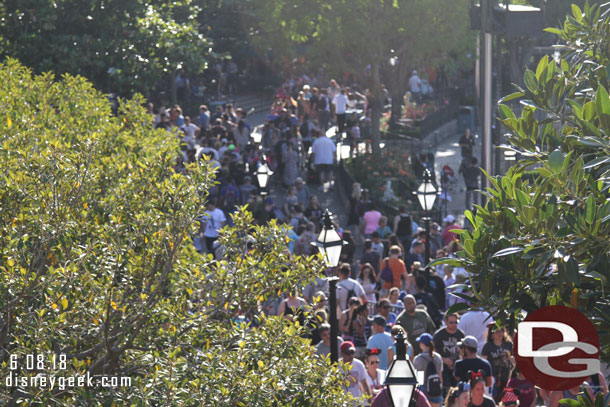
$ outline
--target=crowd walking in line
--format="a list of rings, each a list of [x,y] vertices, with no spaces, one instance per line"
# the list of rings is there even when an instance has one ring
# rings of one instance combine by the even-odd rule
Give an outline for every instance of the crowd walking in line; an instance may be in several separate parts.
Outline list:
[[[448,214],[441,223],[431,222],[428,243],[426,231],[418,224],[418,218],[402,205],[396,215],[384,214],[371,199],[368,191],[355,181],[345,207],[346,223],[335,227],[346,243],[341,254],[341,263],[334,271],[339,278],[337,285],[338,345],[341,359],[350,365],[345,390],[356,396],[370,395],[364,405],[388,405],[383,384],[386,372],[396,353],[395,336],[402,332],[407,341],[407,354],[423,379],[415,395],[417,406],[448,407],[537,406],[558,407],[559,398],[575,398],[579,392],[609,392],[602,374],[595,375],[581,385],[561,394],[534,387],[517,368],[513,352],[513,333],[496,325],[492,316],[482,310],[472,309],[462,315],[446,311],[457,302],[466,302],[469,294],[455,287],[468,281],[468,273],[463,268],[446,265],[426,268],[425,245],[429,245],[432,258],[455,257],[460,248],[455,230],[461,228],[454,215]],[[288,249],[292,256],[311,256],[315,249],[312,245],[320,231],[323,212],[319,197],[334,188],[334,166],[337,161],[337,140],[345,140],[351,145],[359,142],[370,120],[368,92],[341,86],[333,79],[324,87],[310,85],[305,77],[287,82],[279,90],[259,134],[255,134],[245,111],[228,104],[211,111],[204,105],[199,106],[199,117],[184,116],[180,107],[149,109],[156,127],[165,129],[180,138],[182,150],[176,165],[177,171],[185,171],[184,164],[204,159],[212,163],[218,183],[209,190],[208,203],[200,218],[200,229],[192,239],[197,250],[221,259],[223,251],[218,241],[220,228],[231,223],[231,214],[241,205],[248,205],[258,226],[274,219],[285,228]],[[317,354],[327,357],[331,351],[327,279],[320,278],[265,304],[266,312],[311,326],[308,337]],[[460,141],[463,163],[459,170],[466,180],[466,208],[475,204],[480,170],[473,155],[474,139],[468,129]],[[260,194],[256,173],[261,164],[266,164],[274,173],[271,188],[282,192],[283,200]],[[415,99],[421,98],[421,86],[415,71],[412,79]],[[336,136],[327,132],[333,122],[337,127]],[[456,174],[447,172],[445,183]],[[310,185],[320,183],[319,189]]]

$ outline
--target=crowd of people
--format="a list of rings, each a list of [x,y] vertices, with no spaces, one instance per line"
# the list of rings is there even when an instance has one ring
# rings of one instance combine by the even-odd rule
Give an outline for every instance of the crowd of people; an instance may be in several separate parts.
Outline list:
[[[468,274],[464,269],[448,265],[425,268],[427,245],[430,258],[455,257],[460,248],[455,230],[461,228],[453,215],[445,216],[442,225],[431,223],[430,239],[404,205],[393,218],[382,215],[366,190],[354,182],[346,207],[347,221],[345,226],[334,224],[345,242],[338,267],[337,302],[339,352],[343,361],[350,364],[345,390],[356,396],[370,395],[369,402],[374,406],[388,405],[384,382],[385,374],[396,354],[395,337],[400,333],[407,339],[407,354],[422,377],[414,398],[416,406],[451,407],[536,406],[558,407],[559,398],[575,398],[579,391],[608,393],[603,374],[596,375],[580,386],[562,394],[535,388],[516,367],[513,355],[513,333],[497,326],[487,312],[475,308],[462,315],[445,311],[457,302],[467,302],[471,293],[456,289],[454,285],[467,282]],[[184,171],[184,164],[207,158],[216,171],[218,184],[210,188],[206,211],[201,216],[199,233],[192,239],[197,250],[222,257],[217,239],[221,228],[232,221],[230,215],[240,205],[248,204],[258,225],[274,219],[285,226],[288,249],[293,256],[310,256],[315,249],[311,244],[320,232],[323,209],[320,205],[317,191],[307,185],[312,176],[319,177],[323,191],[333,186],[333,165],[336,160],[336,144],[326,133],[332,121],[337,124],[339,137],[345,134],[348,140],[358,140],[364,119],[346,115],[351,105],[364,104],[363,115],[367,116],[366,97],[331,80],[328,87],[320,88],[293,81],[281,87],[256,143],[245,111],[228,104],[211,111],[203,104],[196,119],[184,116],[180,107],[160,108],[157,113],[149,106],[156,127],[174,132],[181,141],[182,153],[176,165],[178,171]],[[296,291],[276,299],[264,307],[265,311],[309,326],[308,336],[318,355],[327,356],[331,350],[327,279],[319,278]],[[274,171],[273,188],[283,191],[284,200],[260,195],[255,172],[263,162]],[[465,158],[473,145],[467,136],[462,145]],[[315,169],[314,176],[309,170],[311,164]]]

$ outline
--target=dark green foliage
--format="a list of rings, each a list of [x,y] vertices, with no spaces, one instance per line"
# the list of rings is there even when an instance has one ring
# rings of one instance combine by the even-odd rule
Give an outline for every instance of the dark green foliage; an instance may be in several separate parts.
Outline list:
[[[519,153],[520,159],[505,175],[490,178],[491,187],[486,192],[488,202],[474,214],[467,211],[466,215],[474,229],[460,233],[462,248],[459,261],[472,276],[472,290],[477,302],[492,311],[502,323],[513,325],[517,322],[522,309],[529,311],[545,305],[564,304],[578,308],[593,321],[599,331],[603,360],[610,361],[610,238],[610,102],[610,17],[598,7],[586,5],[582,10],[576,5],[561,29],[550,29],[568,44],[559,61],[543,57],[534,72],[527,69],[524,76],[525,87],[506,97],[501,103],[520,98],[524,107],[519,118],[507,105],[499,104],[500,119],[509,132],[509,149]]]

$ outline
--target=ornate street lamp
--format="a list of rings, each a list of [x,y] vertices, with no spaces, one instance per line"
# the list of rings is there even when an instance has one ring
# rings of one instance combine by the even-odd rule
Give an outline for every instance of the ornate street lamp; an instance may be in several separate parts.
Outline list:
[[[316,241],[311,243],[318,248],[323,257],[326,264],[329,268],[337,267],[340,261],[340,257],[343,245],[346,244],[333,226],[330,212],[326,209],[322,218],[322,229]],[[330,336],[331,362],[338,362],[338,324],[337,315],[336,284],[339,279],[335,276],[328,277],[329,287],[329,300],[330,314],[329,318],[330,326]]]
[[[316,241],[311,243],[319,249],[328,267],[334,267],[338,266],[343,245],[346,244],[333,226],[332,222],[331,213],[326,209],[322,218],[322,229]]]
[[[415,388],[418,384],[416,372],[412,363],[406,356],[406,349],[405,340],[401,331],[396,337],[396,357],[392,362],[387,372],[385,381],[384,383],[387,387],[393,407],[405,407],[409,405]]]
[[[433,207],[439,191],[432,181],[432,177],[430,171],[425,169],[423,183],[420,185],[415,193],[422,208],[426,216],[421,220],[425,221],[426,238],[425,243],[425,264],[427,265],[430,261],[430,221],[429,212]]]
[[[267,195],[267,187],[270,176],[274,174],[267,165],[266,160],[265,162],[263,158],[262,165],[261,163],[255,173],[258,181],[259,186],[261,190],[261,195]]]

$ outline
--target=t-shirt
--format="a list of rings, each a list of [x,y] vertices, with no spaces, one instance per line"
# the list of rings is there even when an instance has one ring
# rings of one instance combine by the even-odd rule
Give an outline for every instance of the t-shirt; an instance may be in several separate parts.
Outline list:
[[[458,236],[455,232],[451,232],[451,230],[459,229],[463,228],[456,224],[449,224],[443,228],[441,235],[442,240],[445,245],[448,245],[453,241],[458,238]]]
[[[392,272],[393,276],[393,287],[401,288],[402,286],[401,276],[406,272],[406,267],[404,263],[401,259],[395,258],[388,258],[387,261],[388,266]],[[381,268],[384,269],[386,260],[383,260]]]
[[[360,397],[363,395],[362,391],[360,387],[360,383],[362,380],[366,380],[366,370],[364,364],[359,359],[354,358],[351,363],[351,367],[347,376],[347,380],[349,383],[347,390],[355,397]]]
[[[425,372],[429,362],[432,360],[428,352],[424,353],[421,353],[415,357],[413,361],[413,365],[416,370]],[[434,352],[434,364],[438,375],[442,377],[443,364],[441,356],[436,352]]]
[[[205,233],[205,237],[215,238],[219,236],[219,231],[221,228],[223,223],[227,221],[223,211],[216,207],[213,211],[206,210],[204,214],[204,221],[206,221]]]
[[[187,124],[189,125],[184,124],[181,128],[183,129],[187,136],[194,139],[195,135],[195,132],[200,129],[194,124],[192,123]]]
[[[492,371],[490,363],[486,360],[478,356],[475,358],[468,358],[457,361],[454,365],[454,369],[453,373],[455,377],[462,381],[468,381],[471,379],[468,374],[469,371],[476,372],[481,369],[484,372],[486,377],[492,376]]]
[[[365,223],[365,232],[364,230],[365,235],[369,235],[373,233],[379,226],[379,220],[383,215],[379,211],[375,210],[369,210],[363,214],[363,219]]]
[[[444,358],[449,358],[455,360],[459,359],[459,353],[457,343],[466,336],[460,329],[457,329],[455,333],[452,334],[448,332],[446,327],[443,327],[436,331],[433,337],[433,341],[435,346],[435,350]]]
[[[428,313],[422,310],[416,309],[414,315],[412,316],[403,311],[397,318],[396,323],[404,328],[407,334],[407,337],[414,349],[415,354],[419,354],[421,351],[418,344],[416,343],[416,339],[423,333],[433,333],[435,328],[434,323],[428,314]]]
[[[493,375],[503,383],[508,381],[512,367],[510,360],[510,355],[512,355],[513,345],[511,342],[503,342],[499,347],[493,342],[486,342],[483,347],[481,355],[486,357],[492,367]]]
[[[384,388],[385,377],[386,375],[386,370],[385,370],[378,368],[377,371],[377,378],[374,382],[371,377],[367,371],[366,379],[370,389],[372,390],[375,389],[380,389]]]
[[[198,118],[198,122],[202,130],[207,130],[210,119],[210,115],[209,112],[204,112],[200,114]]]
[[[536,396],[536,392],[534,386],[530,381],[526,379],[522,380],[515,377],[509,380],[506,387],[520,390],[518,397],[520,404],[520,406],[527,407],[531,406]]]
[[[344,310],[347,308],[348,294],[350,290],[354,291],[356,297],[366,296],[363,287],[355,279],[348,278],[337,283],[336,289],[337,297],[337,301],[342,310]]]
[[[338,93],[333,99],[333,105],[335,105],[335,113],[338,114],[345,114],[346,112],[346,108],[348,103],[348,99],[347,96],[341,93]]]
[[[478,352],[480,353],[486,341],[487,325],[491,320],[489,317],[489,313],[479,310],[470,310],[462,316],[458,324],[458,328],[462,330],[467,335],[474,336],[478,341]]]
[[[373,241],[372,244],[372,250],[376,252],[381,256],[379,257],[383,256],[384,249],[385,249],[383,244],[384,243],[380,242],[377,243]]]
[[[324,164],[331,165],[334,163],[334,157],[336,149],[335,143],[329,138],[325,136],[321,136],[314,141],[312,145],[312,151],[314,155],[314,165]]]
[[[445,292],[445,284],[443,278],[435,274],[430,274],[426,273],[427,280],[427,284],[426,291],[432,294],[437,304],[441,310],[445,309],[445,299],[446,301]]]
[[[415,261],[418,261],[424,265],[425,261],[422,255],[411,252],[410,252],[405,255],[405,264],[408,270],[410,270],[412,265]]]
[[[421,79],[416,75],[412,75],[409,80],[409,86],[412,93],[420,93],[421,91]]]
[[[380,235],[381,238],[385,238],[392,234],[392,231],[389,226],[385,226],[385,228],[378,227],[376,230]]]
[[[380,360],[379,369],[387,370],[389,366],[388,352],[387,351],[390,346],[394,343],[390,334],[386,332],[382,332],[372,335],[368,340],[367,349],[371,349],[376,348],[380,350],[380,354],[378,355]]]
[[[321,340],[315,347],[315,353],[318,355],[325,356],[329,355],[331,350],[330,345],[326,345]],[[344,341],[341,337],[337,337],[337,340],[338,354],[340,354],[339,350],[341,345]]]

